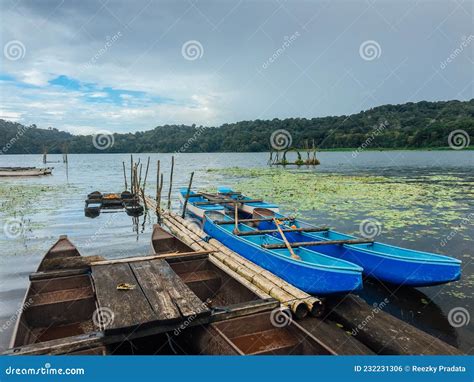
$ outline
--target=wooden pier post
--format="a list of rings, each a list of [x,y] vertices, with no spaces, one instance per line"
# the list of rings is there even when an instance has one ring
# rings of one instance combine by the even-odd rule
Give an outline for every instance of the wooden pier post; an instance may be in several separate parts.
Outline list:
[[[123,169],[124,177],[125,191],[129,190],[128,189],[127,179],[126,174],[126,170],[125,163],[123,160]]]
[[[170,182],[168,194],[168,200],[167,209],[170,210],[171,206],[171,196],[173,179],[174,165],[174,156],[172,156],[171,167],[170,178]]]
[[[186,215],[186,210],[189,197],[191,191],[194,174],[194,172],[191,173],[189,184],[188,187],[186,194],[186,197],[183,205],[182,218],[184,219]]]

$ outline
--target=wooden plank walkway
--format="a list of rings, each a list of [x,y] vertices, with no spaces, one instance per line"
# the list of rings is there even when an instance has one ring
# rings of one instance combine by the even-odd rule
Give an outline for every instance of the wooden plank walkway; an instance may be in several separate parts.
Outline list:
[[[141,326],[158,325],[166,325],[182,322],[191,317],[195,318],[210,317],[211,312],[189,288],[175,273],[164,259],[150,260],[92,266],[92,276],[95,286],[99,309],[110,309],[113,313],[113,320],[104,328],[104,332],[116,332],[133,330]],[[120,290],[116,287],[123,283],[132,285],[134,289]]]

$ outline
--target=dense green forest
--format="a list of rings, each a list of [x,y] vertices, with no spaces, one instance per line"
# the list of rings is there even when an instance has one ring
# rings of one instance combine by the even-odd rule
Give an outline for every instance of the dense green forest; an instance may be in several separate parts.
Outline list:
[[[464,130],[470,138],[474,136],[474,99],[469,101],[423,102],[380,106],[348,116],[332,116],[308,119],[302,118],[245,121],[214,127],[175,125],[160,126],[148,131],[113,135],[113,145],[107,145],[107,150],[99,150],[93,143],[93,136],[76,136],[51,127],[47,129],[40,129],[34,125],[26,127],[18,123],[0,120],[0,154],[42,153],[45,147],[49,153],[61,153],[67,143],[69,153],[116,152],[223,152],[227,151],[242,152],[267,151],[270,149],[270,137],[273,132],[279,129],[287,130],[291,135],[294,147],[303,147],[305,140],[314,140],[318,149],[357,148],[365,144],[369,149],[386,148],[408,149],[423,148],[447,147],[449,133],[458,129]]]

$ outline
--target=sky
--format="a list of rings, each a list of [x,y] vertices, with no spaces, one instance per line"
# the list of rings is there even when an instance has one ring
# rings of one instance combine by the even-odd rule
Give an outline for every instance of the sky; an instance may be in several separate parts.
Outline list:
[[[245,120],[299,117],[311,118],[332,115],[348,115],[380,105],[422,101],[463,100],[474,98],[474,1],[450,0],[428,1],[347,0],[343,1],[298,1],[264,0],[257,1],[135,0],[81,0],[1,0],[0,39],[2,49],[0,72],[0,118],[45,128],[51,127],[77,134],[90,134],[98,131],[123,132],[145,131],[164,124],[191,124],[213,126]]]

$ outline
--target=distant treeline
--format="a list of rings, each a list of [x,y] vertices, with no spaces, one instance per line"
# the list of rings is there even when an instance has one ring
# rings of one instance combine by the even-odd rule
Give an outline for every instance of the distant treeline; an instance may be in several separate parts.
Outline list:
[[[113,134],[113,145],[98,141],[101,137],[96,137],[95,142],[100,143],[95,145],[93,136],[76,136],[53,128],[41,129],[34,126],[25,126],[10,121],[0,120],[0,154],[42,153],[45,147],[49,153],[61,153],[67,143],[69,153],[83,153],[106,152],[116,153],[135,152],[246,152],[268,151],[270,147],[270,137],[275,130],[284,129],[290,133],[293,147],[304,147],[306,141],[313,142],[320,149],[355,148],[362,147],[371,149],[382,148],[405,149],[447,147],[449,134],[455,130],[463,130],[470,137],[474,137],[474,99],[469,101],[423,102],[380,106],[348,116],[334,116],[308,119],[302,118],[245,121],[213,127],[178,125],[164,125],[145,132]],[[106,150],[96,148],[105,146]]]

